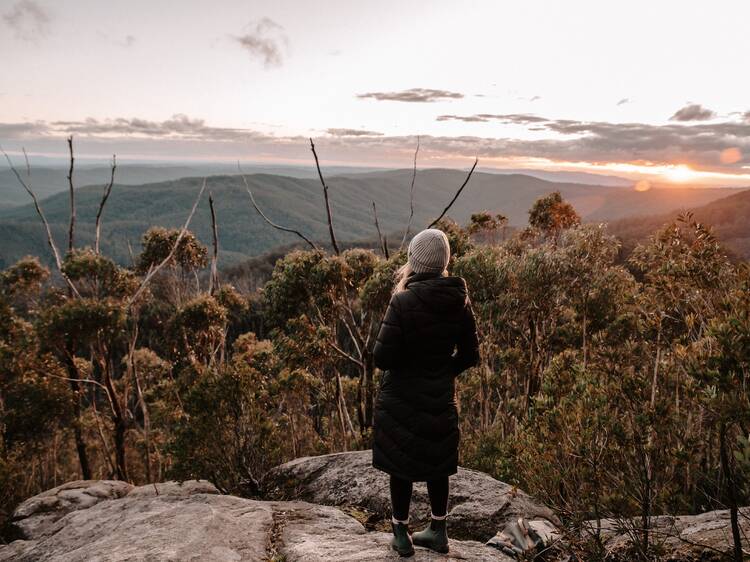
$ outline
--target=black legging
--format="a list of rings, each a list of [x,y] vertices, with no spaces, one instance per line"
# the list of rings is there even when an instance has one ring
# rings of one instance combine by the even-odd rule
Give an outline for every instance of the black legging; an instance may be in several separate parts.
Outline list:
[[[409,511],[413,486],[413,482],[390,475],[390,491],[393,517],[398,520],[403,521],[407,520],[409,516]],[[449,490],[449,478],[447,476],[435,480],[427,481],[428,492],[431,506],[432,514],[439,517],[445,516],[447,513]]]

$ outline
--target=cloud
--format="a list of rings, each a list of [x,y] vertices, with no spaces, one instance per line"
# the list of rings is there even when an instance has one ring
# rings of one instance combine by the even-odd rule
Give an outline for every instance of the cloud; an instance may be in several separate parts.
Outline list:
[[[548,119],[530,114],[477,114],[468,116],[452,115],[441,115],[436,118],[437,121],[452,121],[475,122],[481,122],[498,121],[507,124],[516,124],[525,125],[537,123],[543,123],[548,121]]]
[[[242,35],[233,37],[252,57],[261,60],[265,68],[281,67],[283,63],[285,50],[288,45],[288,40],[283,27],[269,18],[265,17],[258,21],[251,23],[246,27],[247,31]]]
[[[464,97],[464,94],[444,90],[416,88],[394,92],[373,92],[356,95],[360,99],[374,99],[380,101],[394,101],[405,102],[428,103],[453,99],[460,99]]]
[[[2,18],[5,24],[14,31],[16,38],[28,41],[35,41],[47,35],[49,31],[50,15],[38,3],[32,0],[21,0],[12,5],[9,11],[3,14]]]
[[[371,136],[382,136],[383,133],[367,130],[362,130],[346,128],[330,128],[325,131],[332,136],[348,137]]]
[[[560,119],[551,119],[531,114],[477,114],[468,116],[452,115],[441,115],[435,119],[439,121],[488,122],[494,121],[506,124],[528,126],[535,131],[551,133],[549,139],[529,140],[509,138],[491,139],[476,137],[475,142],[489,155],[516,157],[541,157],[559,161],[614,162],[652,162],[663,163],[686,162],[708,168],[729,168],[750,164],[750,120],[706,123],[656,125],[637,123],[617,123]],[[726,158],[726,149],[736,149],[730,153],[742,155],[738,160]],[[458,141],[451,141],[454,148]]]
[[[175,114],[169,119],[162,121],[154,121],[137,118],[120,118],[101,120],[90,118],[83,121],[58,121],[49,123],[48,134],[60,133],[93,136],[154,138],[211,141],[241,141],[256,137],[261,134],[249,129],[216,127],[207,126],[203,119],[195,119],[183,114]]]
[[[457,136],[425,135],[421,137],[421,152],[425,158],[457,161],[477,155],[481,158],[513,159],[520,158],[542,158],[557,162],[665,164],[686,163],[699,169],[745,174],[750,163],[750,122],[737,119],[706,123],[671,123],[664,125],[559,119],[527,114],[479,114],[466,116],[444,115],[440,119],[474,122],[496,122],[519,125],[535,129],[545,138],[528,139],[471,135]],[[289,158],[307,162],[306,139],[300,136],[279,136],[245,128],[211,126],[202,119],[177,114],[161,122],[138,118],[88,119],[77,121],[0,123],[0,137],[7,148],[23,144],[33,151],[57,152],[63,150],[65,135],[75,134],[82,145],[89,147],[91,153],[145,154],[151,156],[181,157],[202,156],[236,158],[249,152],[275,158]],[[319,138],[321,153],[336,156],[340,161],[390,163],[409,160],[412,155],[415,138],[410,135],[392,136],[362,129],[330,128]]]
[[[690,104],[678,110],[669,120],[682,122],[699,121],[704,121],[712,119],[717,116],[715,112],[706,108],[699,104]]]
[[[620,106],[631,103],[633,101],[629,98],[622,98],[615,104],[618,106]]]
[[[541,96],[537,95],[533,96],[529,99],[530,102],[534,102],[540,100],[541,100]]]

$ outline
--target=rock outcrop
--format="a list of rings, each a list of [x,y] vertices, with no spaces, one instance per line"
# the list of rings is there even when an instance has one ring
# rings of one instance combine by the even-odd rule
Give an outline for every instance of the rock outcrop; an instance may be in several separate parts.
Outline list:
[[[14,525],[23,538],[0,548],[0,561],[38,562],[64,560],[71,562],[86,561],[203,561],[212,562],[284,560],[288,562],[368,561],[397,560],[398,556],[389,549],[389,534],[381,532],[370,532],[354,518],[337,508],[298,501],[261,501],[221,495],[209,483],[193,481],[134,487],[119,482],[99,481],[78,481],[61,486],[27,500],[15,512]],[[453,540],[449,557],[418,548],[414,561],[467,560],[482,562],[510,562],[509,558],[498,551],[479,542]]]
[[[276,499],[299,499],[318,504],[339,506],[345,509],[356,508],[365,510],[366,516],[364,522],[374,528],[382,528],[382,522],[390,519],[389,476],[371,467],[371,451],[356,451],[296,459],[273,469],[267,474],[262,483],[267,495]],[[451,477],[449,507],[449,526],[451,537],[486,542],[509,524],[520,518],[539,523],[551,532],[559,522],[550,509],[534,500],[525,493],[484,473],[459,467],[457,475]],[[430,511],[426,485],[415,484],[411,514],[415,526],[425,522],[429,517]]]
[[[728,560],[732,545],[729,510],[717,510],[696,515],[676,516],[658,516],[651,518],[651,533],[653,542],[666,553],[664,560],[686,562],[699,561],[703,562]],[[627,529],[642,527],[640,520],[625,521],[603,520],[601,524],[601,533],[606,549],[615,561],[621,553],[627,553],[631,547],[632,535]],[[743,537],[750,537],[750,507],[740,509],[739,523]],[[593,532],[596,527],[594,522],[588,522],[589,531]]]

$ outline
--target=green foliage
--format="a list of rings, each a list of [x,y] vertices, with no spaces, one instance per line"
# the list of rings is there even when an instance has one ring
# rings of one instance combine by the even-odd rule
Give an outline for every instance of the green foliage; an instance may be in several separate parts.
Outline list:
[[[138,259],[137,270],[142,273],[164,261],[169,255],[180,233],[180,229],[167,229],[160,227],[152,227],[147,231],[142,240],[143,250]],[[177,265],[188,271],[204,268],[207,264],[207,249],[191,232],[187,232],[183,235],[169,265]]]
[[[286,417],[284,402],[292,408],[309,407],[306,397],[315,381],[302,371],[282,371],[269,342],[256,340],[254,334],[246,334],[238,339],[235,345],[235,355],[232,362],[200,377],[187,394],[184,404],[184,415],[177,428],[175,438],[170,450],[175,460],[170,475],[179,479],[199,478],[208,479],[224,492],[245,495],[258,494],[258,480],[265,471],[286,458],[284,447],[290,435],[284,431],[286,423],[297,421],[291,440],[299,439],[305,428],[306,416]],[[274,407],[281,402],[282,408]]]
[[[580,224],[581,220],[579,216],[571,205],[563,200],[559,191],[555,191],[549,195],[541,198],[536,201],[529,212],[529,223],[531,227],[538,229],[547,234],[556,234],[563,230],[571,227]]]
[[[49,270],[41,265],[37,257],[27,256],[0,273],[0,285],[3,293],[8,295],[27,294],[31,292],[37,292],[41,290],[42,284],[49,278]]]

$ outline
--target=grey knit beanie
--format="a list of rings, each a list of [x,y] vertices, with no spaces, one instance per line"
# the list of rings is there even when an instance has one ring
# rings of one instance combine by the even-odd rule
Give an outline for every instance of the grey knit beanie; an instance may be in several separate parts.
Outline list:
[[[408,262],[412,269],[417,273],[442,273],[447,267],[450,257],[450,247],[448,239],[444,232],[438,229],[426,229],[414,236],[409,245],[408,250]]]

